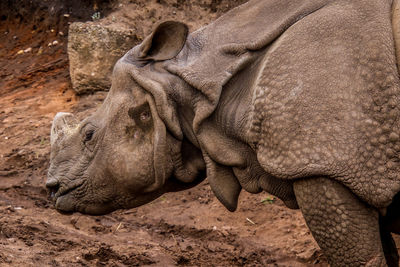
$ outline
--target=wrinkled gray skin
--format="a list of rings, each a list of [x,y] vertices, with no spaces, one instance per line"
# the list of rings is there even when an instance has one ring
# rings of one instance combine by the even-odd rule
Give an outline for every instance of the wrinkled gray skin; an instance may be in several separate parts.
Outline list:
[[[104,214],[117,209],[137,207],[156,198],[165,192],[181,190],[194,186],[206,177],[217,198],[231,211],[235,210],[241,189],[254,193],[264,190],[279,197],[291,208],[300,208],[310,229],[332,266],[398,266],[398,254],[390,232],[400,233],[399,215],[400,199],[400,86],[396,55],[399,51],[399,3],[388,0],[377,1],[365,0],[349,1],[341,0],[253,1],[233,10],[213,23],[189,35],[186,25],[176,22],[164,22],[140,45],[128,52],[115,66],[111,90],[103,104],[93,115],[78,123],[72,114],[60,113],[54,118],[51,134],[51,163],[46,184],[53,196],[56,208],[61,211]]]

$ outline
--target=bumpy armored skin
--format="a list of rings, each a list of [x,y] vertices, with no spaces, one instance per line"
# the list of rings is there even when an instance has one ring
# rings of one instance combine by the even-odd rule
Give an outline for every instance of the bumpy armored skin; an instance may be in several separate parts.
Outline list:
[[[400,50],[400,29],[400,10],[398,1],[346,0],[252,0],[189,35],[186,24],[170,21],[159,24],[152,34],[118,61],[114,69],[112,87],[102,106],[91,116],[79,123],[71,114],[60,113],[53,121],[51,141],[51,155],[47,186],[54,195],[56,208],[63,211],[102,214],[121,208],[132,208],[149,202],[166,192],[181,190],[194,186],[207,177],[212,190],[223,205],[231,211],[236,210],[239,193],[243,189],[254,194],[264,190],[281,198],[289,208],[301,208],[308,225],[332,266],[398,266],[398,255],[390,232],[400,233],[400,84],[396,56]]]
[[[386,266],[382,247],[380,243],[378,216],[377,211],[359,200],[348,189],[336,182],[326,178],[313,178],[297,181],[294,184],[296,198],[307,224],[311,230],[314,237],[327,256],[331,266]]]
[[[399,82],[394,49],[390,17],[391,8],[390,1],[333,1],[323,8],[307,16],[287,30],[272,46],[266,54],[264,67],[258,82],[253,105],[254,109],[252,133],[258,145],[257,153],[260,163],[268,172],[285,179],[289,179],[320,175],[326,175],[342,183],[363,200],[376,207],[386,207],[400,188],[400,166],[397,158],[400,151],[400,123]],[[351,28],[347,25],[358,25]]]

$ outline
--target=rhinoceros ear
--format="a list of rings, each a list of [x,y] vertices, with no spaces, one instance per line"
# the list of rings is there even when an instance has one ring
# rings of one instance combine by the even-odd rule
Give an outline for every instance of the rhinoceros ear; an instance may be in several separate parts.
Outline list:
[[[180,22],[172,21],[167,21],[158,25],[152,34],[145,38],[145,39],[140,46],[139,55],[138,53],[139,58],[144,59],[151,59],[157,61],[167,60],[172,58],[176,56],[181,50],[185,44],[188,33],[188,29],[187,25]]]

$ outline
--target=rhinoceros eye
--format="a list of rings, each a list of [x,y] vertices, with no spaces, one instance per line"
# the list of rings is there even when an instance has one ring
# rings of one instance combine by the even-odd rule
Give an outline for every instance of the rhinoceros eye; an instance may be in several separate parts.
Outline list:
[[[143,111],[140,115],[140,120],[144,122],[145,122],[149,121],[151,117],[151,113],[150,112],[146,110],[147,111]]]
[[[85,132],[84,143],[85,141],[85,143],[91,140],[94,134],[94,130],[92,129],[91,129]]]
[[[150,128],[152,124],[152,115],[148,104],[147,102],[139,106],[135,107],[129,109],[128,112],[129,117],[133,119],[135,122],[135,124],[144,130],[150,129]]]

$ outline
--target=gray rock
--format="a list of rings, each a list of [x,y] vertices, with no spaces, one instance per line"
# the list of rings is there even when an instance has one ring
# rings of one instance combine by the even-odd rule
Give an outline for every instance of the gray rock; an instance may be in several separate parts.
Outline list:
[[[113,67],[118,59],[123,56],[126,52],[140,42],[142,38],[137,36],[133,31],[119,27],[106,26],[95,24],[91,22],[84,23],[78,22],[71,24],[69,28],[68,47],[68,54],[70,66],[70,73],[73,89],[79,94],[100,90],[108,90],[111,85],[111,76]]]

